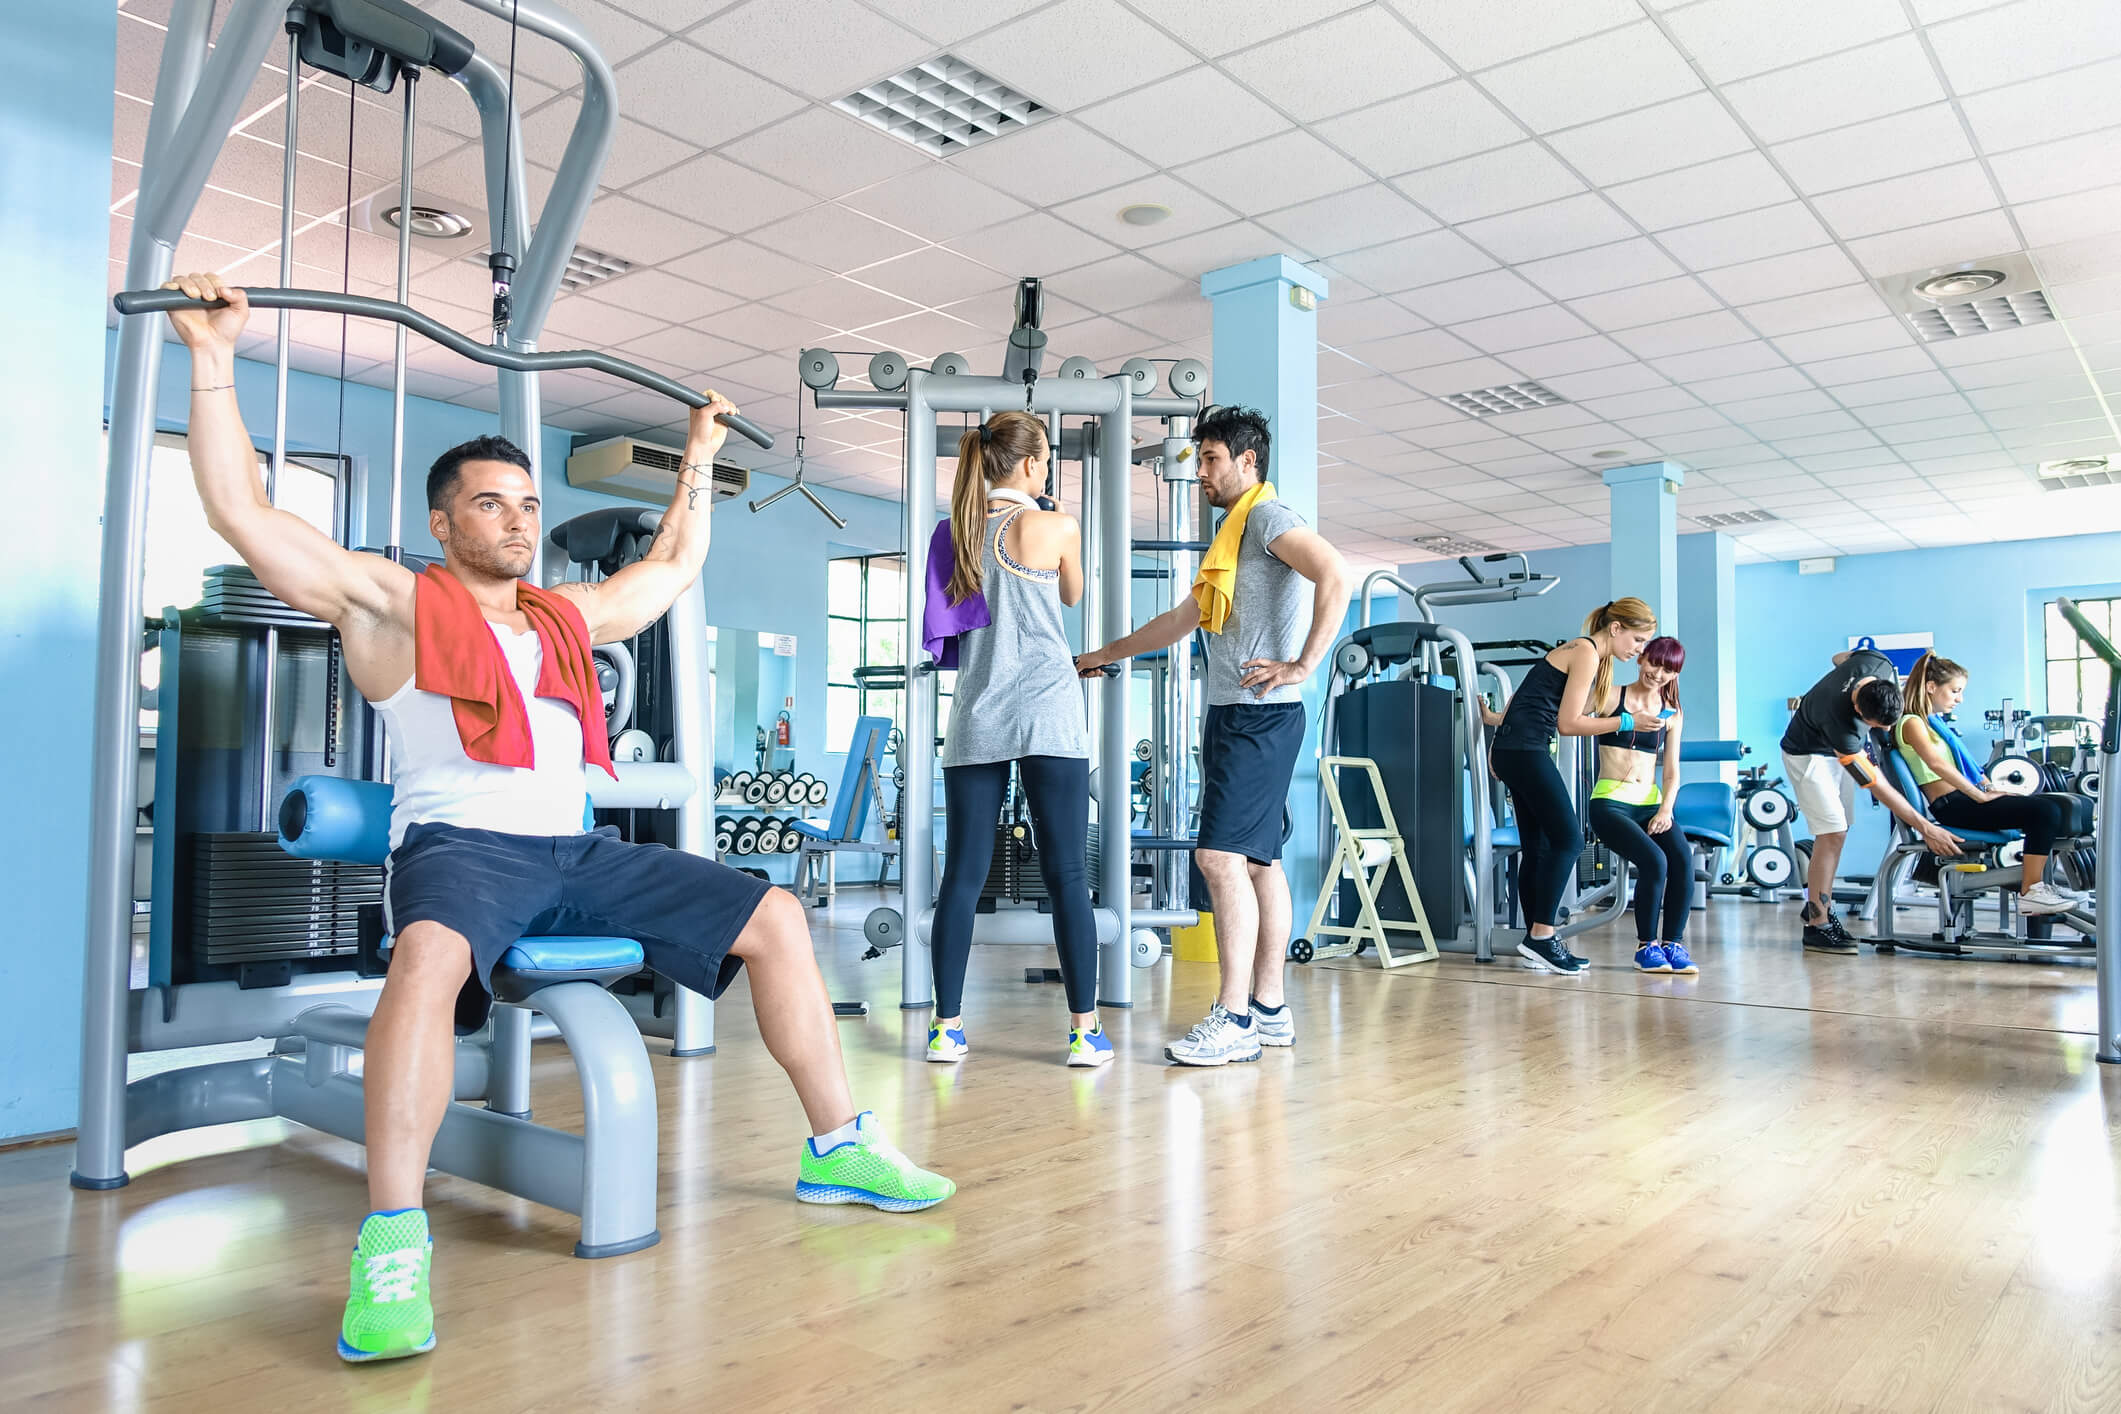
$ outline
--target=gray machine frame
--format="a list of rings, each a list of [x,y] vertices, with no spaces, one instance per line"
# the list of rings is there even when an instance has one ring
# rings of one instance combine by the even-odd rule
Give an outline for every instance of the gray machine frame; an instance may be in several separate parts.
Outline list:
[[[72,1184],[88,1190],[123,1186],[126,1150],[158,1133],[276,1113],[359,1140],[362,1107],[349,1063],[380,986],[353,973],[310,973],[285,990],[240,993],[233,983],[188,984],[151,995],[129,988],[141,638],[136,590],[144,569],[146,496],[163,334],[155,312],[174,301],[150,293],[121,314],[112,398],[99,619],[80,1113]],[[584,1215],[582,1252],[597,1256],[653,1241],[655,1115],[644,1047],[618,1002],[590,983],[564,982],[529,996],[595,1065],[581,1067],[588,1129],[579,1137],[527,1124],[531,1008],[502,1004],[487,1035],[459,1048],[458,1095],[486,1097],[491,1114],[454,1104],[435,1143],[435,1166]],[[606,356],[537,355],[536,343],[593,196],[618,113],[612,72],[575,17],[549,0],[464,0],[465,4],[558,43],[576,58],[584,75],[582,104],[534,233],[528,214],[518,116],[502,71],[478,54],[455,76],[479,111],[488,200],[499,248],[518,258],[506,341],[488,349],[424,324],[404,304],[408,236],[401,238],[399,303],[280,290],[257,299],[262,307],[328,308],[397,322],[390,502],[393,518],[402,503],[404,326],[497,368],[501,431],[531,456],[533,485],[543,487],[538,368],[596,366],[699,405],[699,396]],[[284,0],[235,0],[210,48],[213,0],[175,0],[158,72],[124,282],[134,292],[152,291],[171,276],[176,246],[287,7]],[[127,1085],[129,1053],[277,1036],[290,1055],[173,1070]],[[697,586],[672,605],[673,631],[675,673],[705,677],[703,592]],[[671,1027],[675,1054],[704,1054],[714,1047],[708,999],[680,988]],[[711,856],[712,809],[698,791],[680,807],[683,846]],[[281,315],[273,470],[285,455],[287,318]],[[700,728],[679,738],[679,760],[699,779],[711,778],[712,751]],[[300,67],[290,38],[287,182],[292,184]],[[409,181],[415,107],[408,87],[402,192]]]

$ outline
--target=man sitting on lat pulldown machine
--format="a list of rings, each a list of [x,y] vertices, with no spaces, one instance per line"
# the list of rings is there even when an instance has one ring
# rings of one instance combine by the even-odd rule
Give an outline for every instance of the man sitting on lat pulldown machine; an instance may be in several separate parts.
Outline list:
[[[428,1280],[432,1246],[421,1198],[431,1144],[452,1097],[453,1026],[478,1026],[491,1006],[490,971],[523,934],[586,932],[635,938],[655,971],[713,998],[745,967],[765,1045],[791,1079],[814,1134],[801,1151],[797,1198],[910,1212],[945,1200],[955,1185],[909,1161],[851,1101],[830,1001],[815,961],[803,909],[791,895],[710,859],[583,829],[586,768],[610,769],[590,645],[631,638],[695,585],[709,547],[712,461],[727,433],[716,417],[736,410],[718,395],[692,414],[676,492],[646,556],[602,581],[539,589],[525,581],[542,526],[528,458],[505,438],[483,437],[444,452],[428,474],[429,523],[445,562],[418,576],[385,557],[350,552],[266,499],[234,390],[235,344],[249,317],[244,292],[204,273],[165,286],[226,308],[174,310],[170,318],[191,354],[190,458],[207,519],[275,596],[338,629],[350,678],[388,724],[395,797],[384,895],[392,961],[365,1040],[364,1089],[370,1208],[355,1245],[338,1353],[351,1362],[420,1354],[435,1344]]]

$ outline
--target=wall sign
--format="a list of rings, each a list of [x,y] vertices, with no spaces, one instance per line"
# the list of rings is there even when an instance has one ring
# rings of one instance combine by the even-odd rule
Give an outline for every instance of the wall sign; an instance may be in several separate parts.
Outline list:
[[[1888,658],[1902,676],[1908,674],[1916,662],[1933,647],[1933,634],[1926,632],[1867,636],[1851,636],[1848,641],[1849,650],[1865,649],[1879,652]]]

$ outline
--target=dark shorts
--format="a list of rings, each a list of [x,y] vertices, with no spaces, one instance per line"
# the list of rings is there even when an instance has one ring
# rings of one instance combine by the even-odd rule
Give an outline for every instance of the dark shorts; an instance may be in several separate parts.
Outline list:
[[[421,822],[410,827],[386,863],[385,928],[392,935],[418,922],[435,922],[460,934],[470,942],[474,967],[457,1004],[457,1026],[466,1032],[482,1025],[491,1006],[491,972],[502,955],[522,936],[582,935],[630,938],[640,943],[650,968],[677,984],[715,998],[725,991],[742,965],[729,951],[770,887],[765,881],[705,858],[654,844],[625,843],[610,826],[574,836],[526,836]]]
[[[1306,711],[1301,702],[1209,706],[1205,712],[1201,741],[1202,780],[1198,848],[1240,854],[1261,865],[1278,860],[1281,854],[1283,817],[1297,757],[1305,737]]]

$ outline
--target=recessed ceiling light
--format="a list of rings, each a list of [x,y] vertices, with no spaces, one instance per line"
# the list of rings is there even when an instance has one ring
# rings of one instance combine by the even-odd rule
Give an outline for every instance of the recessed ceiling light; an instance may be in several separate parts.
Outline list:
[[[942,55],[835,101],[832,106],[936,156],[947,157],[1038,120],[1049,113],[1044,107],[955,57]]]
[[[1136,203],[1122,208],[1118,214],[1122,221],[1132,226],[1143,227],[1156,225],[1173,215],[1171,207],[1154,203]]]
[[[1630,454],[1622,450],[1610,449],[1594,451],[1591,455],[1593,460],[1615,460],[1623,458]]]
[[[577,245],[569,255],[561,275],[560,283],[563,290],[572,293],[631,272],[634,265],[622,258]],[[472,254],[469,259],[483,268],[491,251],[483,249]]]
[[[1993,270],[1967,270],[1929,277],[1915,284],[1913,291],[1924,298],[1940,303],[1969,299],[2004,282],[2006,277],[2002,272]]]
[[[1441,555],[1464,555],[1478,553],[1492,553],[1498,548],[1492,544],[1443,533],[1434,533],[1413,537],[1408,544]]]
[[[410,229],[414,236],[436,240],[457,239],[474,230],[474,223],[467,217],[458,213],[429,205],[416,204],[410,207]],[[381,218],[394,229],[403,226],[402,208],[394,204],[382,209]]]
[[[2043,490],[2059,490],[2121,484],[2121,454],[2103,457],[2077,458],[2040,463],[2036,469],[2037,481]]]
[[[1534,381],[1506,384],[1446,396],[1439,400],[1447,405],[1476,418],[1561,404],[1569,401]]]
[[[1752,509],[1739,511],[1698,515],[1692,517],[1696,523],[1708,528],[1722,528],[1739,525],[1748,525],[1776,521],[1780,518],[1767,510]]]

